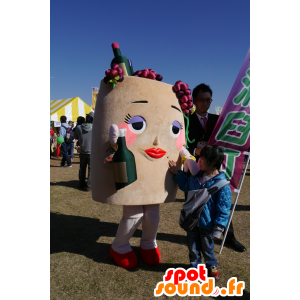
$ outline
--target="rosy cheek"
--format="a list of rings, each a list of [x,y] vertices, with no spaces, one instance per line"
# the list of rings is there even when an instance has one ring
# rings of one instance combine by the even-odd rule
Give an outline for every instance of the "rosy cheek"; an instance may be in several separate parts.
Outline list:
[[[130,146],[135,142],[137,134],[133,133],[129,128],[129,125],[125,123],[120,123],[119,125],[118,123],[118,128],[121,129],[122,129],[126,128],[127,130],[125,137],[126,141],[126,146],[128,147]]]
[[[180,135],[176,138],[176,147],[180,150],[183,145],[185,145],[185,134],[184,129],[181,129]]]

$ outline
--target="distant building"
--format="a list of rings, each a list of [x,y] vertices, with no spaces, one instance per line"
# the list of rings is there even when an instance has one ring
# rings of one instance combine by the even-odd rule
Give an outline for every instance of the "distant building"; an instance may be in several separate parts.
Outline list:
[[[216,114],[215,112],[216,115],[220,115],[223,108],[221,107],[215,107]]]

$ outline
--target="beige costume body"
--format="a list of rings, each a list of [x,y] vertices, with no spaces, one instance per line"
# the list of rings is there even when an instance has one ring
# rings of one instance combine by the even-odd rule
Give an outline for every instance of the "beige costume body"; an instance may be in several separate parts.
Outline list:
[[[177,161],[178,168],[180,168],[179,150],[184,143],[184,124],[183,115],[175,94],[172,90],[172,85],[148,79],[126,75],[123,82],[117,84],[115,88],[101,81],[94,115],[91,157],[92,199],[96,201],[109,204],[124,205],[122,219],[119,226],[116,238],[112,246],[115,251],[122,254],[131,251],[129,240],[138,226],[142,223],[143,236],[141,242],[141,248],[146,249],[156,248],[156,236],[159,220],[159,203],[174,202],[178,188],[171,174],[168,170],[168,160]],[[110,143],[109,138],[109,129],[112,124],[116,124],[120,128],[127,128],[125,139],[128,149],[134,154],[136,163],[137,180],[128,186],[116,191],[113,169],[104,163]],[[133,133],[128,125],[124,121],[128,113],[131,117],[142,116],[146,123],[146,129],[140,134]],[[163,157],[156,159],[147,155],[144,151],[150,148],[159,148],[167,152]],[[171,127],[173,121],[178,121],[183,129],[179,137],[174,137],[171,132]],[[137,101],[147,101],[147,103],[137,103]]]

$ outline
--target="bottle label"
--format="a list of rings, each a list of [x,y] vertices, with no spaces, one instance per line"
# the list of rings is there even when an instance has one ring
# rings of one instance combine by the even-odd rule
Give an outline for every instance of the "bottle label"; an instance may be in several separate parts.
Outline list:
[[[113,165],[115,181],[117,183],[126,183],[128,182],[126,166],[126,162],[114,162]]]
[[[123,76],[128,76],[128,74],[125,63],[120,63],[118,64],[119,66],[123,71]]]

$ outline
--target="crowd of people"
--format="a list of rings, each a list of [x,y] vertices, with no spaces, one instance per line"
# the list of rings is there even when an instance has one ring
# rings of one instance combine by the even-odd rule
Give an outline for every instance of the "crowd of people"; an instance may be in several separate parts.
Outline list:
[[[212,96],[213,92],[209,86],[204,84],[201,84],[193,89],[192,96],[194,104],[196,108],[195,113],[190,116],[189,122],[189,139],[194,142],[189,145],[189,151],[195,156],[197,163],[200,157],[201,149],[206,145],[210,138],[212,134],[219,117],[218,115],[208,113],[208,111],[212,102]],[[237,241],[234,235],[234,231],[233,226],[231,221],[229,228],[226,239],[226,244],[229,245],[238,252],[242,252],[247,251],[245,247]],[[185,194],[187,198],[187,193],[185,193]],[[190,176],[190,173],[187,175]]]
[[[70,121],[67,124],[67,120],[66,116],[61,116],[60,119],[61,124],[59,134],[54,133],[51,127],[50,130],[50,157],[51,159],[54,151],[54,145],[57,149],[59,147],[61,154],[62,158],[61,163],[61,167],[72,167],[72,163],[74,158],[74,147],[79,153],[80,160],[79,179],[79,188],[84,191],[91,191],[90,161],[91,148],[92,134],[92,126],[94,114],[92,110],[85,118],[81,116],[78,117],[76,126],[74,128],[74,122]],[[60,144],[58,144],[57,139],[59,136],[63,138],[63,142]],[[86,182],[86,170],[88,167],[88,177]]]
[[[217,279],[219,278],[219,273],[216,267],[217,263],[214,252],[214,240],[220,237],[214,234],[214,225],[220,228],[223,234],[229,218],[229,213],[224,213],[225,208],[229,212],[231,205],[231,194],[226,186],[213,197],[211,197],[211,203],[208,202],[200,215],[198,225],[191,231],[187,233],[187,244],[189,251],[190,265],[195,267],[202,262],[201,252],[211,275]],[[218,115],[207,113],[213,100],[212,99],[213,92],[209,86],[205,84],[200,84],[193,89],[192,96],[193,102],[195,106],[195,113],[190,115],[189,122],[189,140],[194,142],[189,144],[189,150],[198,162],[200,158],[201,166],[202,170],[207,171],[203,174],[209,178],[212,174],[217,175],[219,169],[224,158],[224,155],[220,147],[215,146],[216,150],[206,146],[212,134],[219,117]],[[226,236],[225,245],[230,247],[239,252],[243,252],[247,249],[235,239],[232,221]],[[183,183],[192,176],[189,170],[184,178],[179,178],[183,175],[177,174],[173,167],[174,179],[179,186],[185,193],[185,198],[187,201],[187,190]],[[190,185],[191,189],[196,189],[194,185]]]

